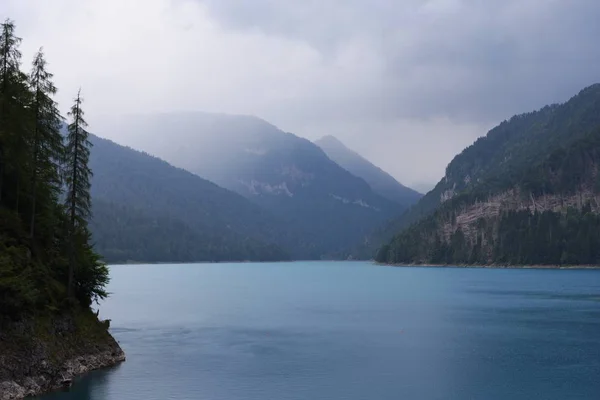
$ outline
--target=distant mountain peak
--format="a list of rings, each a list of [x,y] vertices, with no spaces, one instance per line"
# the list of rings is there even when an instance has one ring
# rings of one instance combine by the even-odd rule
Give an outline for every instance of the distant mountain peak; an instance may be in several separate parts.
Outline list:
[[[327,257],[343,257],[375,227],[404,210],[403,204],[394,202],[374,191],[365,181],[330,159],[322,149],[310,141],[284,131],[257,117],[202,113],[174,113],[113,119],[105,121],[105,131],[177,166],[214,182],[220,186],[243,196],[282,225],[265,224],[265,244],[275,244],[295,258],[308,259]]]
[[[411,205],[417,202],[422,195],[416,191],[401,184],[389,174],[363,157],[359,154],[346,146],[343,142],[334,136],[327,135],[314,142],[326,153],[329,158],[354,175],[359,177],[366,181],[376,193],[388,199],[405,206]]]
[[[349,148],[343,144],[339,139],[332,135],[325,135],[320,139],[315,142],[318,143],[316,144],[321,143],[333,144],[344,148]]]

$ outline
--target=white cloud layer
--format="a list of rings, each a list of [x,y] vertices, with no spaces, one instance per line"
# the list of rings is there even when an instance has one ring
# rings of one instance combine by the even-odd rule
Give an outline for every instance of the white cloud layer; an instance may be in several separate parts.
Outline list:
[[[433,184],[441,177],[445,166],[455,154],[502,119],[570,97],[585,86],[600,80],[600,23],[600,3],[594,0],[409,0],[401,1],[377,0],[63,0],[0,0],[0,18],[10,17],[16,21],[18,32],[23,38],[24,69],[39,46],[44,46],[59,91],[58,100],[64,111],[80,85],[83,89],[91,131],[114,139],[109,132],[98,131],[104,115],[163,111],[194,110],[252,114],[265,118],[285,130],[313,139],[331,133],[409,185]]]

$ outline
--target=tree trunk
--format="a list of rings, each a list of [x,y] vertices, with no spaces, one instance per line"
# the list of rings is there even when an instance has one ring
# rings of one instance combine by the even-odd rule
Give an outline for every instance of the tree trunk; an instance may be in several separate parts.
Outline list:
[[[36,186],[37,188],[36,179],[36,172],[34,172],[34,176],[32,184],[32,206],[31,213],[30,228],[30,232],[29,234],[31,239],[33,239],[34,235],[35,220],[36,210]]]
[[[17,214],[19,213],[20,193],[20,178],[17,173],[17,177],[16,194],[16,203],[15,207]]]
[[[68,298],[71,299],[73,298],[74,272],[75,259],[74,240],[74,232],[71,232],[70,251],[69,260],[68,283]]]
[[[2,204],[3,185],[3,176],[4,170],[3,165],[3,161],[4,160],[0,159],[0,204]]]
[[[34,137],[34,145],[33,164],[32,187],[31,189],[32,193],[32,204],[30,226],[30,238],[33,239],[34,235],[35,220],[36,210],[36,200],[37,178],[38,165],[39,141],[39,132],[38,128],[39,114],[39,91],[36,97],[36,121]]]

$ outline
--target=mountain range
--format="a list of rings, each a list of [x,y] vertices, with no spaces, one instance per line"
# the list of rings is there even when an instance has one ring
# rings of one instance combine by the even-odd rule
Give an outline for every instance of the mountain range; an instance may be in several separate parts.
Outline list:
[[[259,239],[261,243],[274,244],[295,259],[346,258],[355,246],[369,236],[376,227],[405,210],[417,197],[398,202],[390,200],[373,190],[365,180],[354,175],[330,159],[323,150],[310,141],[281,130],[256,117],[201,113],[177,113],[121,117],[105,123],[103,130],[110,131],[112,137],[122,137],[124,143],[138,146],[142,150],[169,162],[149,161],[150,155],[121,149],[107,150],[108,142],[100,141],[94,150],[98,159],[93,168],[97,172],[93,185],[93,195],[120,204],[136,205],[142,203],[158,201],[153,197],[172,196],[160,204],[153,204],[149,211],[171,215],[201,227],[206,214],[216,218],[215,223],[205,228],[216,232],[227,224],[233,232],[239,232],[237,225],[243,226],[242,235]],[[109,190],[115,179],[111,178],[118,171],[127,175],[117,179],[124,192],[117,196]],[[225,223],[217,218],[222,214],[236,213],[240,214]],[[217,208],[207,211],[202,199],[207,197],[215,199],[210,204]],[[136,166],[123,165],[123,159],[137,162]],[[255,210],[247,212],[255,217],[248,224],[245,210]],[[221,199],[237,198],[235,205]],[[199,177],[207,179],[221,187],[210,185]],[[145,185],[152,185],[152,192],[146,193]],[[111,170],[101,160],[109,160],[111,164]],[[189,170],[186,180],[179,176]],[[135,195],[131,195],[132,187],[138,190]]]
[[[282,225],[265,211],[240,196],[184,170],[176,168],[157,158],[92,135],[91,140],[93,146],[90,159],[90,167],[94,174],[92,180],[93,215],[91,226],[97,250],[109,261],[212,261],[231,260],[235,261],[252,260],[259,261],[288,259],[290,255],[274,243],[274,238],[284,235],[277,229]]]
[[[204,113],[180,113],[112,118],[103,128],[126,144],[138,144],[137,150],[94,136],[91,166],[95,174],[92,184],[95,217],[91,224],[97,248],[110,261],[197,261],[373,258],[386,263],[494,264],[501,263],[579,264],[600,262],[598,230],[599,178],[600,84],[588,87],[563,104],[552,105],[505,120],[455,157],[448,165],[443,178],[424,196],[408,188],[330,135],[314,143],[282,130],[256,117]]]

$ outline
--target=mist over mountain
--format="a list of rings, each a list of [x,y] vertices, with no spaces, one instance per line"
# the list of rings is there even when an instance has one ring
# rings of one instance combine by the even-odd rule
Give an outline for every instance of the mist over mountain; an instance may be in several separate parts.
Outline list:
[[[92,135],[91,140],[93,146],[90,159],[90,166],[93,172],[91,191],[93,202],[93,214],[91,226],[96,248],[111,262],[120,261],[212,261],[275,260],[288,259],[291,255],[281,248],[286,239],[283,223],[242,197],[186,171],[172,166],[162,160]]]
[[[327,155],[333,161],[356,176],[365,180],[376,193],[400,204],[404,206],[409,206],[417,202],[423,196],[414,190],[403,185],[390,175],[354,151],[345,146],[342,142],[333,136],[327,135],[315,142]]]
[[[0,0],[0,400],[245,399],[340,400],[443,399],[529,400],[600,399],[600,82],[600,55],[600,0],[335,0],[321,1],[229,0]]]
[[[194,112],[116,117],[104,123],[99,131],[110,132],[112,137],[122,138],[121,143],[138,148],[244,196],[287,224],[290,231],[298,232],[306,246],[311,248],[310,257],[345,257],[351,247],[365,239],[374,228],[395,215],[399,215],[406,207],[375,193],[364,179],[355,176],[334,162],[314,143],[282,130],[257,117]]]

